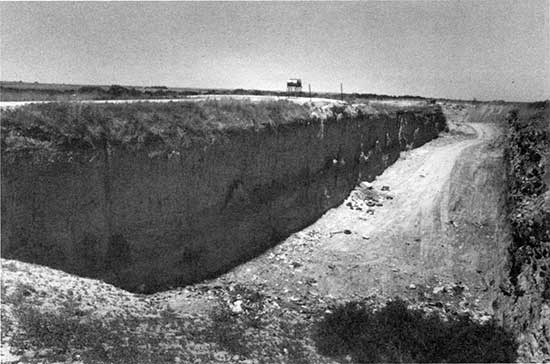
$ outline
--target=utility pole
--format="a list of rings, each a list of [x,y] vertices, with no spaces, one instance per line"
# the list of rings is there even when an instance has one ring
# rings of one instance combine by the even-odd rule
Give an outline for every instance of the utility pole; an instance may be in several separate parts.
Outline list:
[[[312,102],[311,95],[311,86],[312,85],[308,84],[309,94],[310,102]]]
[[[343,100],[343,83],[340,83],[341,98],[342,102]]]

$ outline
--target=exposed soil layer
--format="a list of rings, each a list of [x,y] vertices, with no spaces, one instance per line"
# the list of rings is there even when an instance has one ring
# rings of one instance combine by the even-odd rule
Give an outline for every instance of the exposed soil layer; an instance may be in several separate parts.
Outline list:
[[[161,105],[128,106],[131,117],[141,117],[136,121],[112,105],[86,106],[79,114],[103,116],[96,129],[81,130],[78,125],[90,126],[72,115],[64,115],[62,127],[50,121],[41,124],[40,116],[29,121],[19,115],[26,110],[13,110],[14,120],[3,133],[13,138],[3,139],[3,147],[10,144],[13,148],[2,154],[2,256],[47,265],[84,276],[96,277],[133,291],[150,292],[173,286],[188,284],[224,271],[278,243],[285,237],[315,221],[325,211],[341,203],[360,180],[371,180],[397,159],[401,150],[417,147],[434,138],[445,128],[445,120],[439,107],[417,107],[413,111],[401,110],[385,113],[365,114],[365,108],[335,107],[304,118],[303,109],[292,108],[290,117],[282,105],[262,107],[273,122],[261,124],[256,120],[261,114],[252,105],[231,103],[222,108],[219,104],[202,106],[223,114],[230,127],[215,125],[189,127],[189,121],[178,124],[166,119]],[[201,138],[190,143],[176,143],[178,126],[184,131],[199,129]],[[75,110],[76,106],[65,108],[53,105],[32,105],[33,116],[39,113],[41,107],[55,111],[52,115]],[[197,117],[209,115],[197,106],[170,106],[168,115],[178,108],[191,109]],[[50,142],[47,148],[28,139]],[[157,133],[156,142],[147,142],[149,135]],[[22,148],[13,147],[16,140],[21,140]],[[213,132],[216,138],[204,138]],[[138,136],[125,142],[127,136]]]

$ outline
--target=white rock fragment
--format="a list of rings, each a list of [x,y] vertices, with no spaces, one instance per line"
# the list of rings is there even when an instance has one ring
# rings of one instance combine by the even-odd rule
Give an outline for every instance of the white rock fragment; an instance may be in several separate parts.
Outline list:
[[[364,181],[360,183],[360,188],[365,189],[371,190],[373,188],[372,183],[365,181]]]
[[[23,357],[27,359],[31,359],[35,357],[36,355],[36,351],[32,350],[27,350],[23,352]]]
[[[4,343],[0,349],[0,362],[3,363],[11,363],[20,362],[20,356],[12,354],[10,351],[10,347],[6,345],[5,347]]]
[[[231,304],[231,311],[234,313],[241,313],[243,312],[242,303],[243,303],[242,300],[237,300]]]

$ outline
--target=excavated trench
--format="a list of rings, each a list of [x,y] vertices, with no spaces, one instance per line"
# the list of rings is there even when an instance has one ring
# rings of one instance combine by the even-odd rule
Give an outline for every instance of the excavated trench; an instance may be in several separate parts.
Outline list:
[[[195,282],[221,273],[273,246],[292,233],[312,223],[329,209],[340,204],[359,181],[373,179],[397,159],[401,150],[417,147],[436,137],[447,125],[439,106],[426,106],[408,110],[380,113],[336,113],[324,119],[314,118],[261,128],[232,129],[213,142],[194,145],[162,155],[110,145],[90,153],[74,153],[69,158],[45,161],[28,151],[24,153],[2,153],[2,256],[46,265],[80,275],[97,278],[134,292],[152,292]]]

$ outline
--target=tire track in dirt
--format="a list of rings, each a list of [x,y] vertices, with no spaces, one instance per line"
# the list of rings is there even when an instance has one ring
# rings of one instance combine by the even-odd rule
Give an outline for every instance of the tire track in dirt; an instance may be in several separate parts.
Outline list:
[[[456,261],[456,249],[451,248],[456,237],[456,223],[449,216],[450,187],[456,161],[467,156],[465,151],[488,142],[497,134],[494,127],[487,124],[469,124],[476,132],[478,138],[455,142],[449,137],[445,137],[414,150],[407,152],[371,184],[374,191],[380,191],[387,186],[392,199],[384,201],[383,206],[376,209],[374,214],[365,216],[360,212],[347,208],[346,203],[329,213],[311,227],[321,233],[349,229],[354,234],[333,236],[320,242],[320,249],[333,252],[345,260],[345,255],[362,258],[354,263],[370,274],[359,273],[355,275],[352,270],[345,283],[332,279],[320,284],[325,294],[342,295],[352,292],[362,295],[375,294],[385,296],[401,294],[411,285],[425,285],[442,281],[448,283],[464,280]],[[468,159],[473,164],[477,161]]]
[[[475,134],[475,138],[452,134],[447,134],[419,148],[402,153],[402,157],[372,183],[373,191],[381,191],[385,185],[390,188],[385,193],[393,199],[383,200],[383,206],[377,206],[371,214],[348,207],[351,197],[338,207],[329,211],[315,223],[259,257],[236,268],[217,280],[259,285],[275,295],[299,295],[310,294],[342,299],[375,295],[382,299],[396,295],[417,297],[421,287],[433,287],[444,284],[451,285],[458,283],[471,287],[473,295],[481,297],[487,289],[487,272],[476,272],[478,261],[490,267],[500,264],[492,261],[498,257],[486,249],[480,249],[477,242],[478,228],[469,217],[453,221],[455,214],[450,205],[455,205],[456,196],[451,196],[451,184],[456,193],[456,185],[465,186],[474,191],[483,191],[483,186],[467,186],[472,183],[486,184],[487,179],[472,179],[472,175],[483,164],[487,154],[486,147],[500,134],[495,124],[469,123],[460,126],[463,131],[467,125]],[[457,161],[470,172],[465,174],[456,170]],[[491,240],[495,238],[494,231],[485,231]],[[483,308],[491,311],[489,298]],[[488,205],[498,203],[496,197]],[[469,246],[461,241],[470,241]]]
[[[477,317],[489,317],[493,312],[493,303],[499,290],[500,278],[504,278],[508,239],[503,201],[505,180],[500,132],[500,127],[493,123],[480,123],[461,108],[459,113],[447,115],[451,131],[418,148],[402,153],[399,159],[372,182],[367,192],[379,199],[376,204],[366,200],[356,203],[356,190],[338,207],[330,210],[315,223],[290,237],[258,257],[203,285],[213,287],[244,285],[285,302],[338,302],[367,298],[383,303],[389,298],[399,296],[430,306],[444,307],[447,312],[470,312]],[[173,291],[158,295],[159,300],[169,302],[171,308],[183,314],[192,306],[206,312],[210,306],[198,297],[192,299],[186,292]]]

